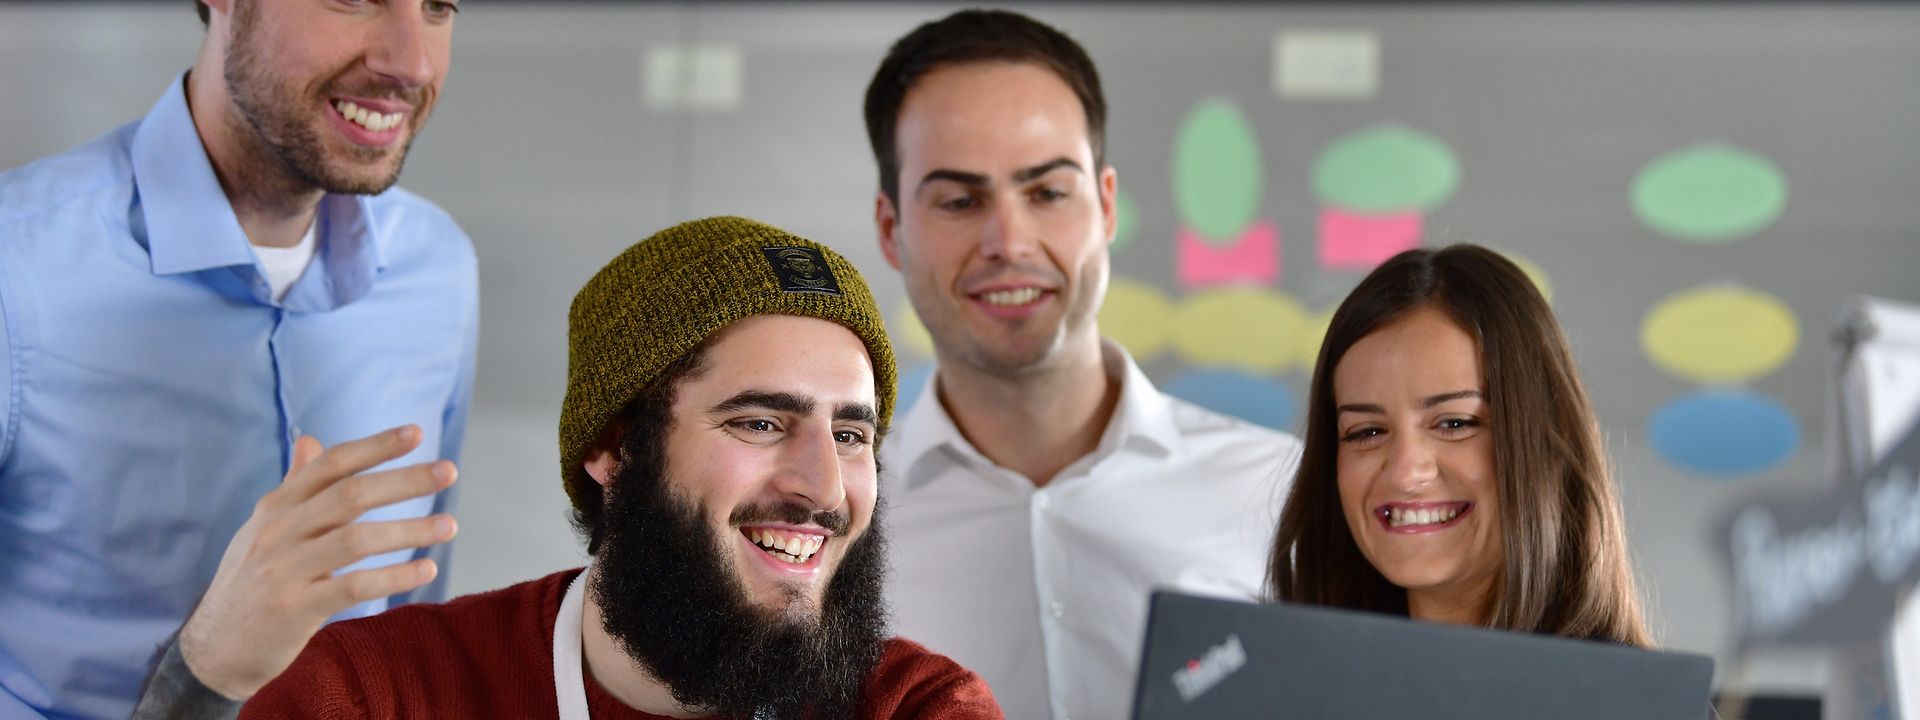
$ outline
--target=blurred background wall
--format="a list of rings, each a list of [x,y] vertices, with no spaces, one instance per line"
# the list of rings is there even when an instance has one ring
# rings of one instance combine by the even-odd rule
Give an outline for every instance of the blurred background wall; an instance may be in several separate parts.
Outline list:
[[[1624,493],[1633,549],[1659,632],[1670,647],[1720,655],[1722,685],[1812,693],[1829,680],[1825,653],[1772,651],[1732,662],[1730,592],[1720,528],[1728,511],[1756,493],[1829,488],[1830,326],[1848,296],[1859,293],[1920,302],[1920,5],[1826,3],[1507,3],[1483,4],[1307,3],[1286,4],[1086,3],[1015,5],[1079,38],[1100,66],[1110,102],[1109,161],[1119,169],[1122,213],[1103,325],[1172,393],[1297,433],[1307,377],[1326,315],[1371,265],[1402,248],[1469,240],[1505,250],[1535,274],[1566,326],[1595,399]],[[452,589],[462,593],[494,588],[583,562],[557,478],[556,424],[565,371],[565,309],[580,284],[625,245],[680,220],[721,213],[755,216],[835,246],[870,274],[901,348],[906,402],[930,368],[931,348],[876,246],[871,222],[876,179],[859,112],[864,86],[891,39],[954,8],[935,3],[466,2],[456,26],[453,72],[401,183],[447,208],[475,240],[483,279],[480,371],[464,460]],[[187,1],[0,3],[0,169],[60,151],[142,116],[193,56],[203,33]]]

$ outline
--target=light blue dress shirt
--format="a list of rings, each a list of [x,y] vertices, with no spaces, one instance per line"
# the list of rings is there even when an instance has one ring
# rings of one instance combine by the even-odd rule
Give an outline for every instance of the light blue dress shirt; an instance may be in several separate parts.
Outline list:
[[[175,82],[146,117],[69,152],[0,174],[0,718],[128,716],[150,664],[208,586],[228,542],[262,495],[281,482],[297,434],[313,435],[328,446],[410,422],[424,429],[421,447],[386,467],[457,457],[470,395],[477,329],[477,265],[470,241],[443,210],[398,188],[376,196],[327,195],[318,209],[318,257],[277,304],[197,136],[186,101],[183,80]],[[451,497],[443,494],[376,509],[362,519],[416,517],[449,509]],[[411,599],[438,599],[440,586],[359,606],[337,617],[359,617]],[[378,555],[354,567],[388,565],[423,554],[411,551]]]

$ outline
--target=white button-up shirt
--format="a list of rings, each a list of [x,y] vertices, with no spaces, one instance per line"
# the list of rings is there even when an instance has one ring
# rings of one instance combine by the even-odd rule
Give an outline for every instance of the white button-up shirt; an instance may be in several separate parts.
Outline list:
[[[1044,487],[987,459],[960,434],[930,383],[882,446],[891,572],[888,594],[896,632],[948,656],[985,678],[1009,719],[1087,720],[1127,717],[1143,640],[1149,592],[1156,588],[1239,598],[1260,598],[1277,519],[1300,455],[1300,443],[1292,436],[1215,413],[1160,393],[1124,351],[1109,341],[1103,349],[1108,374],[1121,380],[1120,399],[1095,451],[1069,465]]]

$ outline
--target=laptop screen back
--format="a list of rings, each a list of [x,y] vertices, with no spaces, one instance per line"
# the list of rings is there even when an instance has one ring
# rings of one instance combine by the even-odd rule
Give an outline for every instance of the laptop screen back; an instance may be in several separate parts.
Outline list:
[[[1708,717],[1713,660],[1704,656],[1648,651],[1604,643],[1412,621],[1404,618],[1284,604],[1262,605],[1158,592],[1152,598],[1146,643],[1135,691],[1135,720],[1182,718],[1311,718],[1341,720],[1389,718],[1558,719],[1701,720]]]

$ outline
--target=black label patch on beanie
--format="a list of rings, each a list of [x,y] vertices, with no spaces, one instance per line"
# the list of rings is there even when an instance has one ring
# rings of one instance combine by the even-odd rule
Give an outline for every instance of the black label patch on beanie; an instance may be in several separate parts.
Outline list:
[[[817,249],[792,246],[767,246],[762,249],[780,282],[782,290],[788,292],[809,292],[840,296],[842,292],[823,255]]]

